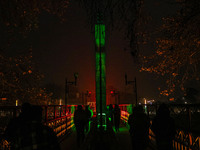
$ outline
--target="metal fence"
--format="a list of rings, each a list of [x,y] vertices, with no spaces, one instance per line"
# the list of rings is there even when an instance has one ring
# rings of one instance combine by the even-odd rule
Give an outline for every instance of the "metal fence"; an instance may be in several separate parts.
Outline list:
[[[75,105],[67,105],[69,106],[63,105],[49,105],[47,106],[42,106],[43,110],[42,116],[42,120],[43,124],[44,124],[51,127],[53,129],[57,136],[60,142],[67,134],[68,134],[72,131],[72,127],[74,126],[73,120],[74,112],[77,106]],[[12,118],[19,116],[19,115],[21,111],[21,107],[19,106],[0,106],[0,149],[5,150],[10,150],[10,147],[8,142],[7,141],[3,139],[3,134],[5,130],[7,125]]]

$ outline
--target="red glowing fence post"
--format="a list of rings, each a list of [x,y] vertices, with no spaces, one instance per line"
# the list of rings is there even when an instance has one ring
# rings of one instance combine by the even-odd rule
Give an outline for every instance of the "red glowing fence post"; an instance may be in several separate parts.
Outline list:
[[[68,106],[64,105],[65,111],[65,117],[67,114],[67,107]]]
[[[68,107],[70,106],[67,105],[65,106],[66,110],[66,134],[68,131],[68,120],[69,112],[69,108]]]
[[[58,116],[62,117],[62,106],[58,107],[60,108],[60,115]]]

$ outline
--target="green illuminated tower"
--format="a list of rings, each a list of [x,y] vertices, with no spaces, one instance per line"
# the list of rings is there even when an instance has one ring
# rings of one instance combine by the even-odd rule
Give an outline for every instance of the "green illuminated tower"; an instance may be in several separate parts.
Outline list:
[[[106,124],[106,72],[105,53],[105,26],[102,22],[98,21],[102,19],[99,19],[95,25],[95,41],[96,59],[96,107],[97,115],[98,127],[104,128],[105,130]]]

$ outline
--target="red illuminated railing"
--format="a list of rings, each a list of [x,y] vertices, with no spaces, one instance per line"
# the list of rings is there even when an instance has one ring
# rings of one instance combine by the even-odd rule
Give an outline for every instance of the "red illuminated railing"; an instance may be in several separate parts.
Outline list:
[[[122,120],[126,123],[128,123],[128,119],[130,114],[128,112],[121,110],[121,120]]]
[[[174,149],[179,150],[200,150],[200,139],[199,132],[195,130],[192,130],[192,118],[195,118],[195,114],[197,119],[196,118],[195,122],[198,122],[200,118],[199,119],[200,111],[200,105],[168,105],[169,108],[171,113],[171,116],[177,120],[177,115],[180,119],[182,117],[186,122],[187,124],[185,130],[180,128],[181,129],[176,130],[175,140],[173,141],[173,145]],[[126,104],[124,105],[119,105],[121,110],[121,118],[124,123],[128,124],[128,119],[130,113],[131,103],[130,105]],[[150,118],[151,119],[155,116],[157,111],[158,105],[143,105],[145,112]],[[153,144],[154,143],[155,145],[155,136],[153,132],[149,128],[149,137]]]
[[[60,140],[62,140],[63,137],[71,132],[73,130],[71,130],[74,125],[73,120],[74,112],[77,106],[75,105],[67,105],[69,106],[61,105],[50,105],[46,106],[41,106],[43,109],[42,118],[43,116],[42,120],[44,124],[50,126],[54,131],[59,139]],[[3,139],[1,138],[10,119],[19,115],[21,111],[21,107],[19,106],[15,107],[17,106],[11,107],[13,106],[2,106],[4,107],[0,107],[0,116],[1,120],[0,125],[0,139]],[[9,144],[7,141],[3,140],[1,140],[0,147],[3,150],[10,150]]]
[[[71,128],[74,126],[73,119],[74,113],[76,106],[77,105],[67,105],[69,106],[61,105],[53,105],[55,106],[49,105],[51,106],[42,106],[43,108],[43,118],[44,124],[49,126],[54,129],[55,132],[59,138],[71,132]]]
[[[129,116],[132,112],[132,104],[123,104],[119,105],[121,112],[121,119],[127,126],[128,124],[128,120]]]

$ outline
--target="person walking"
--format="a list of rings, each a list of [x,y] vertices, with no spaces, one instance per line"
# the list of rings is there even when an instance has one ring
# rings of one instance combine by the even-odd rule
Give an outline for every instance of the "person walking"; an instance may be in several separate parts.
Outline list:
[[[114,124],[116,132],[119,132],[119,128],[121,116],[121,111],[118,105],[116,104],[115,103],[114,112]]]
[[[147,148],[149,140],[149,136],[148,138],[149,133],[150,121],[147,115],[145,114],[142,106],[138,106],[133,109],[133,113],[129,116],[128,121],[128,123],[130,127],[129,133],[130,133],[132,145],[133,150],[145,150]]]
[[[92,117],[92,113],[89,107],[89,105],[87,105],[85,109],[86,117],[87,117],[86,124],[86,131],[87,133],[90,129],[90,122]]]
[[[156,115],[152,122],[152,124],[151,128],[154,133],[156,137],[156,141],[158,150],[171,150],[173,149],[173,145],[172,143],[176,133],[175,125],[174,120],[171,116],[170,118],[170,113],[169,109],[166,104],[162,103],[159,107]]]
[[[19,118],[18,123],[13,134],[12,133],[12,137],[8,138],[8,139],[11,144],[11,149],[14,150],[60,150],[60,145],[59,145],[57,137],[53,130],[49,127],[45,125],[42,124],[42,108],[39,106],[33,106],[29,107],[28,105],[29,109],[29,114],[22,114],[25,113],[23,110],[22,113],[20,116],[24,116],[21,118]],[[29,117],[29,119],[27,118],[25,117]],[[8,131],[7,131],[8,133],[10,132]]]
[[[87,117],[85,111],[83,109],[82,105],[78,105],[78,106],[74,113],[74,122],[77,134],[77,144],[79,148],[82,142],[83,142],[85,138],[85,134],[84,132],[85,126],[87,122]]]
[[[108,120],[110,124],[110,126],[113,126],[113,113],[114,109],[113,111],[113,105],[111,103],[108,107]]]
[[[17,129],[21,127],[24,123],[29,122],[30,122],[32,118],[30,117],[31,115],[32,105],[29,103],[23,103],[21,107],[21,112],[18,117],[13,117],[9,122],[4,133],[3,138],[9,142],[11,143],[11,148],[13,147],[14,141],[17,137],[16,138],[16,133]]]

